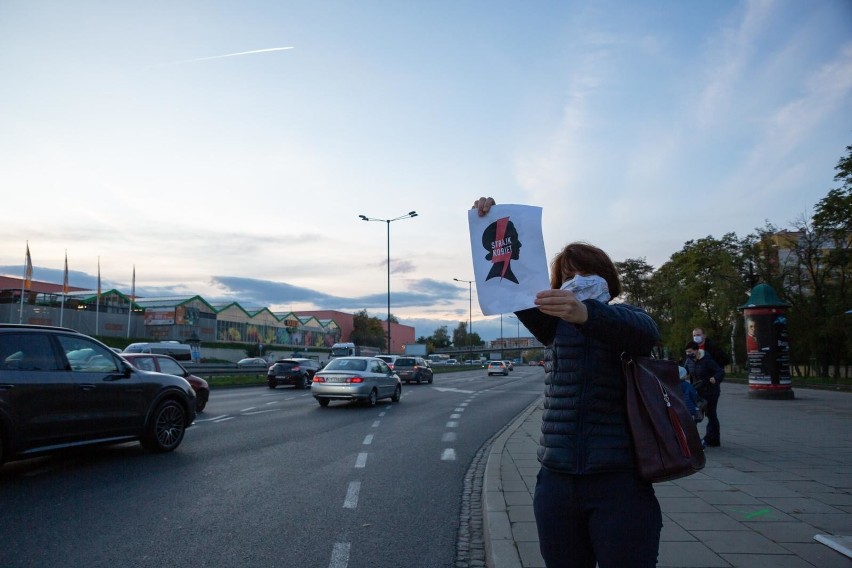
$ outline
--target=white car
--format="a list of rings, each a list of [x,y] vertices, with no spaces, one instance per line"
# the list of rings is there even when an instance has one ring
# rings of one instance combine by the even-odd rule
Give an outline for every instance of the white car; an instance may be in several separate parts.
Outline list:
[[[394,402],[399,402],[402,388],[399,376],[381,359],[374,357],[339,357],[331,361],[320,371],[314,375],[310,391],[321,407],[327,407],[332,400],[363,402],[370,406],[375,406],[378,399],[389,398]]]

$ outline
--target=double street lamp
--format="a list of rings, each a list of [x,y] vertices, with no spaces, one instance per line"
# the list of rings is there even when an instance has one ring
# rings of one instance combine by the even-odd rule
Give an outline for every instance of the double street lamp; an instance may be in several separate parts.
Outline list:
[[[390,289],[390,274],[391,270],[390,261],[390,222],[416,217],[418,215],[416,211],[411,211],[406,214],[395,218],[389,219],[372,218],[364,215],[359,215],[359,218],[364,221],[374,221],[385,222],[387,226],[387,352],[391,353],[391,312]]]
[[[469,314],[468,337],[468,343],[470,354],[469,354],[472,360],[472,286],[473,280],[468,280],[453,278],[454,281],[465,283],[469,283]]]

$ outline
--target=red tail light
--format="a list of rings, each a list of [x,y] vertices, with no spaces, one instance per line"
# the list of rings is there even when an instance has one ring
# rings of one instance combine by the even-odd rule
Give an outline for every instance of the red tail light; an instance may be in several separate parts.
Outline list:
[[[293,367],[292,366],[291,370],[296,371],[300,371],[300,366],[297,365]]]
[[[313,378],[313,382],[317,383],[321,383],[325,382],[325,379],[323,377],[315,376]]]
[[[363,383],[364,379],[361,377],[352,377],[345,380],[349,383]]]

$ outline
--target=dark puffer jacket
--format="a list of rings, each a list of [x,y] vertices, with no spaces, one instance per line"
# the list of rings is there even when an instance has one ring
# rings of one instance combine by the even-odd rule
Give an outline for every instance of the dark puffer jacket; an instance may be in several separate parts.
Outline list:
[[[589,319],[582,325],[572,324],[542,313],[536,308],[516,313],[526,327],[547,347],[545,355],[545,400],[538,458],[544,467],[564,473],[579,474],[632,470],[635,466],[632,444],[627,424],[625,394],[625,382],[621,365],[621,353],[626,352],[632,355],[648,355],[659,339],[659,331],[653,319],[641,309],[624,304],[605,304],[595,300],[585,300]]]

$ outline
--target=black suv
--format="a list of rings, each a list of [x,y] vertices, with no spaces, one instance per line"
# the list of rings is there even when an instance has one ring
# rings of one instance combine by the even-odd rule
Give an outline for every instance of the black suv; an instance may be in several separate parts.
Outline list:
[[[314,375],[321,367],[318,361],[312,359],[302,358],[289,358],[287,359],[280,359],[269,367],[267,379],[269,388],[274,389],[280,385],[292,385],[298,389],[304,389],[309,387],[312,382]]]
[[[71,329],[45,326],[0,324],[0,462],[31,457],[41,454],[83,445],[123,443],[138,440],[148,451],[168,452],[178,447],[196,415],[196,395],[186,380],[175,376],[138,370],[102,343]]]
[[[397,358],[394,364],[394,370],[401,380],[407,383],[414,381],[418,384],[425,381],[431,384],[433,381],[433,371],[427,361],[421,357],[409,357],[403,356]]]

